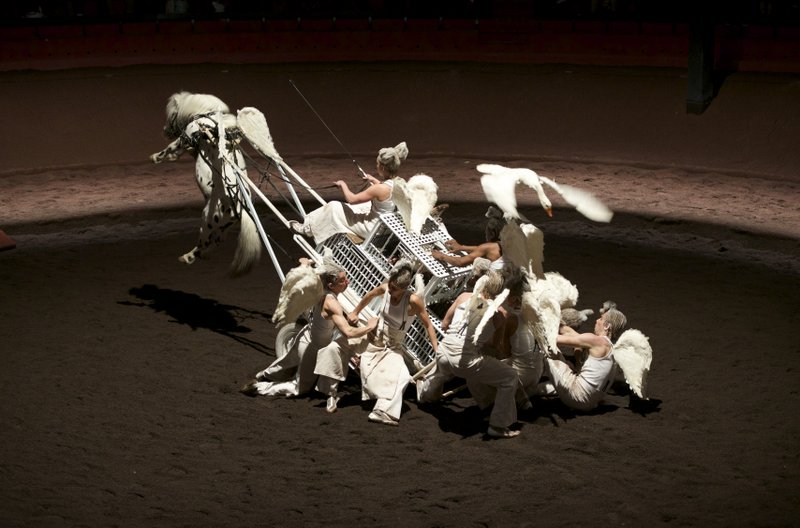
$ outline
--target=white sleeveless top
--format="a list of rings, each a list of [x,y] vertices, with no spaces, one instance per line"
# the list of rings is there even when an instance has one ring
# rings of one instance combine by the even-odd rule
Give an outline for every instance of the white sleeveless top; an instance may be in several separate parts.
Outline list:
[[[502,271],[504,266],[504,260],[502,254],[499,258],[494,261],[492,261],[489,268],[495,271]]]
[[[402,345],[408,330],[413,323],[416,316],[408,316],[408,307],[412,292],[406,291],[401,299],[396,305],[392,305],[389,292],[387,287],[381,312],[380,333],[384,333],[388,338],[388,343],[390,347]]]
[[[375,198],[371,199],[371,210],[374,214],[378,215],[383,213],[392,212],[395,210],[395,204],[392,199],[393,187],[394,182],[391,179],[386,181],[382,182],[388,186],[390,190],[390,194],[388,198],[384,201],[380,201]]]
[[[613,344],[607,336],[604,336],[608,341],[612,348],[605,357],[599,358],[589,355],[583,365],[580,372],[580,376],[595,389],[601,392],[605,392],[610,386],[613,379],[614,373]]]
[[[335,325],[332,319],[325,319],[322,314],[323,306],[328,297],[334,295],[328,292],[314,307],[312,317],[312,322],[310,326],[310,339],[312,343],[326,345],[333,340],[333,334],[335,329]]]
[[[469,328],[469,319],[466,315],[467,311],[467,306],[471,300],[468,299],[456,307],[453,317],[443,340],[452,346],[458,347],[462,349],[462,353],[467,352],[467,353],[480,354],[480,349],[492,339],[495,330],[493,321],[489,321],[484,327],[482,332],[478,339],[477,344],[473,344],[473,335]]]

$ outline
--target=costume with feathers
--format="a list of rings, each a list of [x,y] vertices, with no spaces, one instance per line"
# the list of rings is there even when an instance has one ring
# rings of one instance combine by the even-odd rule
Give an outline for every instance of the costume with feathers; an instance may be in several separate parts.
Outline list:
[[[526,168],[509,168],[494,164],[480,164],[475,168],[482,173],[481,185],[488,200],[496,204],[505,214],[507,218],[525,219],[517,209],[516,189],[520,183],[534,189],[541,205],[548,215],[552,217],[552,204],[543,189],[543,183],[560,194],[565,201],[586,217],[597,222],[609,222],[614,213],[604,204],[589,192],[568,185],[558,184],[554,181]]]
[[[493,357],[484,354],[486,347],[491,343],[496,329],[490,317],[486,317],[487,313],[494,314],[489,302],[480,295],[482,277],[477,283],[469,299],[462,302],[455,308],[451,323],[444,338],[440,343],[433,370],[417,382],[417,396],[419,402],[431,402],[441,398],[444,384],[456,376],[465,379],[479,406],[486,408],[493,405],[489,420],[490,427],[503,430],[507,428],[517,420],[517,411],[515,398],[518,382],[517,374],[512,367]],[[490,396],[486,388],[491,388],[493,392]]]
[[[418,174],[411,177],[407,182],[401,178],[394,178],[394,185],[392,197],[399,213],[402,218],[407,230],[412,233],[419,235],[426,220],[431,215],[437,200],[437,193],[438,187],[431,177],[424,174]]]
[[[308,392],[313,389],[319,375],[337,380],[343,379],[341,361],[337,364],[329,358],[340,354],[344,338],[335,339],[337,331],[333,320],[324,318],[322,313],[326,299],[334,294],[326,291],[320,277],[322,273],[337,273],[343,270],[333,260],[330,254],[326,254],[317,268],[307,265],[299,265],[287,273],[272,320],[280,329],[277,339],[290,339],[285,343],[276,343],[276,351],[283,351],[271,365],[256,375],[257,381],[250,386],[251,391],[261,395],[276,396],[297,396]],[[296,320],[311,308],[311,320],[296,332],[283,332],[288,325],[296,325]],[[331,362],[318,368],[320,354]]]

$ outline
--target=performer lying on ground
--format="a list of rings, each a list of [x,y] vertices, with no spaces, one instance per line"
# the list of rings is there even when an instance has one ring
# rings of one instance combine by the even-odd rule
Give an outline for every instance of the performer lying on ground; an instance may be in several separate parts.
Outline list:
[[[493,206],[490,206],[486,213],[487,221],[485,229],[485,236],[486,242],[476,246],[463,245],[454,239],[447,241],[444,246],[451,252],[464,252],[468,254],[459,256],[449,255],[436,250],[431,250],[431,256],[436,259],[452,265],[461,267],[470,265],[478,258],[485,258],[492,262],[492,268],[499,271],[503,268],[502,249],[500,243],[500,234],[505,224],[501,211]]]
[[[368,417],[369,421],[397,426],[401,413],[403,395],[411,379],[402,349],[406,334],[413,322],[415,317],[419,317],[431,341],[434,351],[438,348],[436,333],[430,320],[422,298],[409,290],[414,276],[414,271],[409,262],[401,261],[391,270],[387,282],[381,284],[366,294],[347,318],[351,323],[355,323],[361,310],[369,304],[371,300],[379,296],[383,297],[376,334],[360,357],[360,370],[362,385],[362,396],[364,400],[377,399],[373,410]]]
[[[270,366],[256,374],[255,379],[242,387],[241,392],[250,396],[262,395],[291,397],[305,394],[311,391],[318,377],[315,371],[318,352],[324,347],[334,345],[334,330],[338,330],[344,337],[353,338],[364,336],[375,328],[379,318],[372,318],[364,327],[354,327],[349,324],[337,299],[337,295],[345,291],[349,284],[344,270],[337,266],[328,264],[319,274],[324,288],[324,294],[314,306],[311,322],[303,327],[290,345],[286,355],[275,360]],[[328,412],[335,412],[338,398],[336,394],[338,379],[319,376],[317,389],[328,397],[327,408]],[[300,259],[302,265],[307,266],[311,265],[311,260]]]
[[[352,233],[364,239],[375,225],[380,214],[394,211],[395,205],[392,199],[393,181],[403,160],[407,157],[408,151],[405,141],[394,147],[382,148],[379,152],[376,162],[379,179],[367,174],[363,178],[370,183],[369,188],[354,194],[343,180],[337,180],[334,184],[340,188],[347,203],[332,201],[306,215],[304,222],[290,221],[290,228],[296,233],[312,237],[317,245],[338,233]]]
[[[575,373],[561,351],[556,357],[547,358],[547,370],[551,381],[539,386],[539,395],[552,396],[557,395],[564,404],[578,411],[590,411],[599,405],[615,378],[615,364],[613,354],[613,342],[619,337],[627,322],[625,316],[611,302],[611,307],[605,310],[596,321],[593,333],[579,333],[567,326],[562,325],[557,340],[558,345],[586,349],[588,354],[579,371]]]
[[[520,431],[508,428],[517,421],[517,409],[515,401],[518,379],[516,371],[510,366],[496,358],[485,354],[485,348],[497,343],[503,324],[503,315],[499,312],[485,325],[475,341],[476,330],[487,307],[488,301],[500,293],[503,288],[503,278],[498,272],[488,270],[486,279],[476,286],[478,293],[465,292],[458,297],[448,310],[442,322],[442,330],[446,333],[435,357],[435,366],[424,378],[417,380],[417,398],[420,403],[435,402],[441,398],[443,385],[454,377],[465,378],[471,393],[474,387],[480,395],[484,386],[495,388],[494,405],[490,414],[487,435],[497,438],[511,438],[519,435]],[[492,403],[481,398],[478,403],[483,410]],[[479,302],[471,303],[470,299],[474,295],[482,296]],[[473,304],[476,308],[468,309]]]

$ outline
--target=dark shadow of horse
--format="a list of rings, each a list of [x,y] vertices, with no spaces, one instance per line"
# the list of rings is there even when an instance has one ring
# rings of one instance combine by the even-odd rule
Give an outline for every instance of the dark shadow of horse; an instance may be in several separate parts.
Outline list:
[[[140,301],[117,301],[120,305],[144,307],[149,308],[158,313],[164,313],[171,318],[169,322],[190,326],[192,330],[205,329],[225,336],[267,355],[274,355],[274,348],[244,337],[251,329],[243,325],[245,321],[260,318],[271,319],[272,314],[246,309],[231,305],[224,305],[213,299],[204,298],[197,295],[159,287],[151,284],[147,284],[129,289],[129,294]]]

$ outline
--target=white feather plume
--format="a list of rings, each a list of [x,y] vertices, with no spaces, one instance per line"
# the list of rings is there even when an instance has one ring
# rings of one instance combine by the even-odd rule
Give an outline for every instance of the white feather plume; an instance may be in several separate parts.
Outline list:
[[[491,300],[487,302],[487,306],[473,335],[473,344],[477,345],[484,328],[488,322],[497,312],[500,307],[505,301],[509,294],[509,289],[504,289],[503,291]]]
[[[589,316],[593,314],[595,310],[589,309],[578,310],[574,308],[569,307],[561,309],[561,322],[565,325],[577,330],[582,324],[588,320]]]
[[[477,306],[483,302],[483,298],[482,293],[488,280],[490,279],[489,274],[485,274],[478,278],[473,287],[473,293],[467,301],[467,305],[465,309],[465,317],[474,311]]]
[[[421,273],[417,273],[414,277],[414,288],[416,295],[423,299],[423,303],[425,299],[424,295],[426,286],[425,283],[424,278]]]
[[[549,216],[551,215],[552,205],[542,188],[538,174],[528,168],[509,168],[494,164],[480,164],[475,168],[484,175],[481,178],[481,185],[488,200],[496,204],[505,214],[507,218],[525,219],[517,210],[516,188],[518,184],[524,184],[534,189],[542,206]]]
[[[394,178],[394,184],[392,198],[399,212],[408,231],[419,235],[424,224],[436,205],[438,186],[429,175],[418,174],[411,177],[407,182],[401,178]]]
[[[478,164],[477,170],[482,173],[481,184],[487,199],[500,207],[508,218],[524,218],[517,209],[516,189],[519,184],[523,184],[533,189],[536,193],[540,203],[550,217],[552,214],[552,205],[543,188],[542,183],[546,184],[560,194],[566,202],[589,219],[600,222],[609,222],[613,216],[613,212],[609,208],[593,195],[587,191],[566,185],[560,185],[548,178],[540,176],[535,172],[526,168],[509,168],[494,164]]]
[[[541,351],[550,357],[558,353],[557,339],[561,320],[561,310],[557,297],[552,288],[548,287],[547,281],[531,281],[531,291],[524,293],[522,297],[521,318],[529,327]]]
[[[544,280],[529,279],[530,291],[523,294],[522,298],[521,315],[522,320],[529,326],[541,350],[551,356],[558,352],[557,339],[562,320],[562,309],[571,308],[576,305],[578,298],[578,292],[577,287],[557,272],[546,272]]]
[[[637,329],[628,329],[620,335],[613,348],[614,361],[620,368],[629,386],[637,396],[643,399],[647,399],[647,380],[652,360],[652,350],[647,336]]]
[[[519,224],[511,219],[503,228],[500,234],[500,242],[504,263],[509,263],[515,267],[523,268],[540,279],[544,278],[543,266],[544,256],[544,237],[542,231],[531,224]]]
[[[245,107],[237,111],[237,124],[246,138],[253,147],[262,154],[272,159],[277,163],[283,160],[276,150],[266,119],[263,113],[254,107]]]
[[[552,293],[554,298],[558,303],[561,308],[572,308],[577,305],[579,294],[577,287],[558,272],[548,272],[544,274],[548,288]]]
[[[323,284],[316,271],[310,266],[301,265],[291,269],[286,276],[279,295],[278,303],[271,321],[278,326],[294,322],[298,317],[316,303],[323,294]]]
[[[227,147],[226,135],[225,130],[225,125],[223,121],[223,115],[220,111],[215,114],[215,121],[217,125],[218,158],[222,160],[229,160],[229,153]]]
[[[540,180],[558,192],[563,197],[565,201],[576,209],[581,214],[593,221],[606,223],[610,222],[613,216],[613,212],[602,202],[592,194],[584,190],[563,184],[557,184],[552,180],[546,177],[540,176]]]

